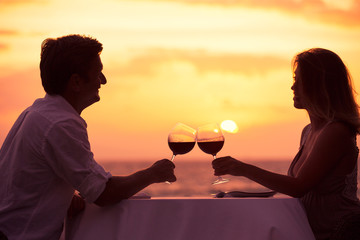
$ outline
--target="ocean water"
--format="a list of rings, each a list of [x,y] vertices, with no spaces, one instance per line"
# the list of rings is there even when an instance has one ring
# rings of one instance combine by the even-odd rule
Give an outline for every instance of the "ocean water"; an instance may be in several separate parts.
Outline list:
[[[256,192],[267,191],[268,189],[244,177],[238,177],[225,175],[224,177],[231,180],[227,183],[216,185],[211,184],[216,178],[213,174],[213,170],[211,166],[211,161],[175,161],[175,174],[177,178],[177,181],[171,184],[161,183],[153,184],[149,186],[142,191],[153,197],[209,197],[221,191],[241,191]],[[128,175],[141,169],[147,168],[153,164],[151,162],[125,161],[115,161],[111,162],[102,162],[101,164],[106,170],[111,172],[114,175]],[[281,174],[286,174],[291,162],[285,161],[251,161],[250,163],[256,166]],[[359,183],[358,185],[358,197],[360,197]],[[360,181],[360,175],[358,172],[358,184]]]

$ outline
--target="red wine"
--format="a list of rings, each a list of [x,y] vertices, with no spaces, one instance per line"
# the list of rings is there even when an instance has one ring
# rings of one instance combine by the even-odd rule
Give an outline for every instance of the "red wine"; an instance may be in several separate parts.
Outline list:
[[[168,142],[169,146],[172,151],[174,155],[183,154],[184,154],[192,150],[195,144],[195,142]]]
[[[198,142],[198,145],[200,149],[204,152],[208,154],[215,155],[221,150],[224,144],[224,141],[216,141],[212,142]]]

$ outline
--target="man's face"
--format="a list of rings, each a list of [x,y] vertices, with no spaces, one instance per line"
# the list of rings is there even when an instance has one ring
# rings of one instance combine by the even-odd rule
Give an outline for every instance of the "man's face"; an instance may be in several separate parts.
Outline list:
[[[96,59],[94,59],[88,72],[87,77],[84,81],[82,88],[81,93],[83,97],[84,108],[100,100],[99,92],[99,88],[100,90],[102,84],[106,84],[106,79],[104,75],[102,73],[103,66],[99,55]]]

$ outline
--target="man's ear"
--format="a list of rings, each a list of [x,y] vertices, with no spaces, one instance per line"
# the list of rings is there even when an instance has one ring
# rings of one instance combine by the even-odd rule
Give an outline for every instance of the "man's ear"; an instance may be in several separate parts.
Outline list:
[[[79,74],[75,73],[76,74],[72,74],[70,77],[68,84],[69,89],[75,92],[79,92],[81,90],[82,86],[83,80],[81,76]]]

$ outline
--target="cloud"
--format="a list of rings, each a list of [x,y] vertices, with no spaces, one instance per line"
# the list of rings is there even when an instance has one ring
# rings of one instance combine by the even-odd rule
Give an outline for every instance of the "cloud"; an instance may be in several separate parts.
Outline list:
[[[3,37],[13,36],[18,34],[18,32],[13,30],[1,29],[0,30],[0,36]],[[0,43],[0,51],[2,51],[6,50],[10,48],[10,44],[5,43],[1,42]]]
[[[7,50],[9,47],[9,45],[5,44],[0,42],[0,51]]]
[[[216,54],[201,50],[195,51],[175,49],[149,49],[142,54],[130,60],[127,64],[117,65],[118,73],[125,77],[144,75],[145,76],[151,76],[156,75],[157,66],[170,62],[185,62],[191,64],[199,74],[205,74],[210,72],[229,73],[248,75],[262,75],[274,70],[281,68],[290,68],[290,60],[274,56],[263,56],[247,54],[230,54],[222,53]]]
[[[18,33],[17,31],[13,30],[4,29],[0,29],[0,36],[10,36],[17,35]]]
[[[187,4],[196,5],[204,5],[228,7],[240,7],[264,10],[270,10],[282,12],[293,16],[297,16],[308,20],[333,24],[337,25],[356,26],[360,25],[360,1],[356,0],[339,1],[335,0],[258,0],[184,0],[174,0],[174,1]],[[153,0],[151,1],[168,2],[168,0]]]
[[[287,95],[290,91],[291,77],[291,68],[290,59],[269,55],[216,53],[203,50],[195,50],[154,48],[138,53],[125,63],[115,62],[104,58],[104,73],[108,75],[109,83],[102,91],[104,105],[113,105],[112,109],[122,109],[121,115],[112,117],[117,121],[121,121],[124,113],[133,121],[141,121],[143,116],[159,116],[165,113],[164,121],[179,121],[200,122],[207,118],[210,112],[216,111],[219,115],[230,116],[237,115],[237,111],[244,117],[251,120],[260,115],[258,106],[261,106],[262,99],[266,99],[266,106],[262,108],[271,113],[269,107],[279,107],[275,113],[282,112],[283,99],[289,99]],[[251,108],[244,109],[244,104],[248,104]],[[274,89],[277,91],[274,98]],[[115,59],[119,59],[118,53]]]
[[[260,109],[264,112],[270,109],[271,111],[272,112],[278,115],[285,115],[289,113],[289,107],[287,104],[280,105],[281,104],[268,103],[264,103],[258,104],[260,103],[239,102],[240,103],[230,100],[232,99],[224,99],[221,103],[221,107],[225,110],[230,112],[232,111],[253,112],[259,112],[259,108]],[[288,99],[284,99],[284,103],[286,100],[286,104],[288,102]],[[272,92],[270,95],[273,94]]]
[[[0,2],[0,6],[2,7],[6,6],[10,6],[23,4],[40,3],[45,3],[49,1],[46,0],[1,0]]]
[[[287,115],[283,99],[288,99],[291,82],[291,59],[268,55],[235,54],[223,53],[212,53],[202,50],[195,51],[179,49],[148,49],[130,60],[125,64],[104,64],[105,73],[108,77],[111,88],[103,87],[107,93],[113,92],[114,96],[111,101],[117,103],[117,108],[126,111],[127,116],[133,119],[141,119],[134,112],[133,102],[147,102],[146,106],[141,104],[136,106],[137,112],[147,115],[154,110],[147,106],[156,106],[157,115],[167,112],[171,112],[171,118],[179,117],[183,119],[189,117],[188,121],[201,120],[210,111],[216,111],[220,114],[231,115],[238,112],[249,121],[260,115],[260,109],[268,112],[268,119],[272,115]],[[200,98],[198,93],[203,93],[207,93]],[[266,99],[265,106],[262,99]],[[273,91],[279,91],[275,95]],[[277,108],[273,112],[272,108]]]

